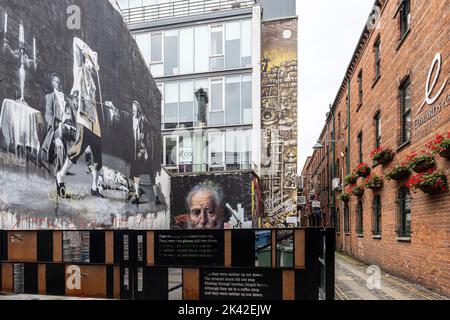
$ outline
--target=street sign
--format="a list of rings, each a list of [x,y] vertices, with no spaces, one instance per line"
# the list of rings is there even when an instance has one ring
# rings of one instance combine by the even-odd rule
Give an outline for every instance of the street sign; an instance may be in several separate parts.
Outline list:
[[[312,201],[312,208],[320,208],[321,206],[320,201]]]
[[[297,204],[300,205],[306,205],[306,197],[304,196],[298,196],[297,199]]]

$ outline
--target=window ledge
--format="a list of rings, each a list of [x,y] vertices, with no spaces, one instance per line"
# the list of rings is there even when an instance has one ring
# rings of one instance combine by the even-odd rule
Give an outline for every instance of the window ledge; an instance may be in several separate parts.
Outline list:
[[[407,141],[398,146],[396,150],[398,152],[400,151],[409,145],[411,142],[410,140]]]
[[[399,242],[411,242],[411,237],[398,237],[395,239]]]
[[[350,236],[350,233],[349,232],[345,232],[346,237],[347,236]]]
[[[356,111],[356,112],[360,112],[359,111],[363,104],[361,101],[357,106]]]
[[[408,37],[409,34],[411,29],[409,28],[398,42],[396,49],[398,51],[407,37]]]
[[[382,236],[380,235],[372,235],[372,239],[381,240],[382,238]]]
[[[359,233],[357,235],[358,238],[362,238],[365,236],[363,234]]]
[[[381,75],[378,76],[378,77],[374,79],[372,85],[372,90],[378,82],[381,77]]]

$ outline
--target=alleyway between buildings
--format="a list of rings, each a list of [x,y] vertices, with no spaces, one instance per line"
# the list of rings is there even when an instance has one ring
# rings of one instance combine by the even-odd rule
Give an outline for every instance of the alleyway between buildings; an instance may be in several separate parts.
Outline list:
[[[375,285],[377,281],[370,281],[376,277],[373,271],[366,273],[369,266],[353,258],[337,252],[335,264],[335,299],[338,300],[446,300],[449,298],[429,290],[421,286],[404,280],[381,271],[379,286]],[[370,284],[374,285],[374,289],[369,289]]]

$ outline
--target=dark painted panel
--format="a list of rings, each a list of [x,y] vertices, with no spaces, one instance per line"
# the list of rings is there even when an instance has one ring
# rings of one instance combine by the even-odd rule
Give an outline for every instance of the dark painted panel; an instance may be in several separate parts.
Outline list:
[[[52,262],[53,260],[53,232],[51,231],[38,231],[37,234],[37,260],[43,262]]]
[[[90,262],[93,263],[105,263],[105,231],[97,230],[95,231],[90,231],[90,235],[89,239],[90,243]]]
[[[7,259],[8,261],[8,241],[7,232],[5,231],[0,231],[0,260],[6,261]]]
[[[311,300],[318,300],[319,296],[320,276],[319,253],[320,252],[321,238],[320,229],[316,228],[312,228],[310,229],[306,229],[305,238],[305,254],[306,276],[306,299]]]
[[[46,264],[46,295],[56,295],[61,296],[65,295],[65,264]]]
[[[255,267],[255,234],[254,230],[233,230],[232,235],[232,267]]]
[[[107,298],[109,299],[113,299],[114,297],[114,266],[112,265],[108,265],[107,264],[106,269],[107,275],[106,273],[107,279]]]
[[[146,267],[144,270],[144,275],[145,297],[148,300],[168,300],[168,268]]]
[[[38,264],[30,263],[25,263],[24,266],[24,293],[31,294],[37,294],[38,292]]]

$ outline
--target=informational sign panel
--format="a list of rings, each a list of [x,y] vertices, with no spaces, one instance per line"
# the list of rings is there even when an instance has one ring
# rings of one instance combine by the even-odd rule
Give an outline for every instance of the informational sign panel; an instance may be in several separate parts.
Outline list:
[[[312,201],[312,208],[320,208],[321,206],[320,201]]]
[[[224,266],[224,235],[223,231],[217,230],[202,230],[186,232],[181,230],[174,230],[170,231],[155,231],[155,261],[156,265],[202,266]]]
[[[271,269],[217,269],[209,268],[200,270],[200,300],[236,300],[240,299],[251,300],[278,300],[282,299],[282,271]]]

